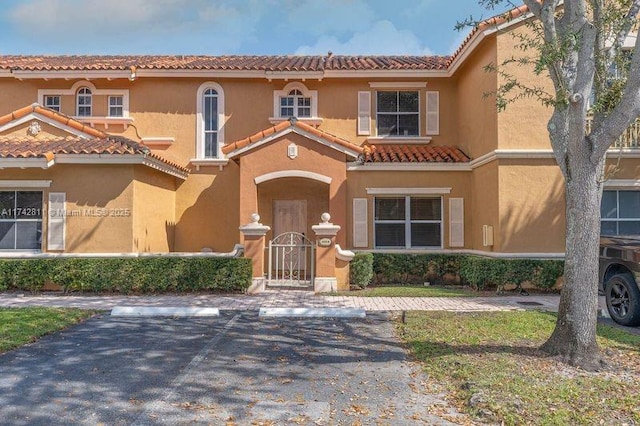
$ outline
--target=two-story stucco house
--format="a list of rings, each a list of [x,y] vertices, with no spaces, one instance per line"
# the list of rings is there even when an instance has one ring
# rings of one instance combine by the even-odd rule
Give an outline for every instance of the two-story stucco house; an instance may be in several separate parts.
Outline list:
[[[516,42],[511,33],[522,30],[527,15],[518,8],[508,22],[495,19],[476,28],[452,56],[150,56],[0,56],[0,249],[7,252],[97,253],[229,251],[247,237],[238,229],[250,223],[255,212],[266,233],[263,247],[280,234],[291,232],[302,234],[315,246],[322,213],[328,212],[336,233],[326,244],[354,250],[424,250],[465,251],[526,256],[555,255],[564,252],[564,195],[561,176],[551,152],[545,125],[550,112],[533,99],[520,100],[499,114],[490,95],[501,84],[498,76],[483,69],[488,63],[499,63],[512,54]],[[609,209],[602,224],[623,230],[640,228],[638,180],[639,151],[624,147],[618,171],[604,196]],[[520,79],[533,78],[523,69]]]

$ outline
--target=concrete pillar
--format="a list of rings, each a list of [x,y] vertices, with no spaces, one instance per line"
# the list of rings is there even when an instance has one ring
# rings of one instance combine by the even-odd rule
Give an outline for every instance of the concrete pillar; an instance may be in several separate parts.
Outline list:
[[[312,228],[316,236],[316,262],[315,267],[314,292],[328,292],[337,290],[337,282],[335,264],[335,248],[336,236],[341,227],[330,222],[329,221],[331,217],[327,212],[321,215],[322,222],[317,225],[313,225]]]
[[[241,226],[239,229],[243,235],[244,243],[244,256],[252,259],[253,274],[252,283],[247,292],[250,293],[257,293],[265,290],[265,270],[264,266],[265,236],[271,227],[259,223],[260,217],[257,213],[252,213],[251,218],[252,222],[246,225]]]

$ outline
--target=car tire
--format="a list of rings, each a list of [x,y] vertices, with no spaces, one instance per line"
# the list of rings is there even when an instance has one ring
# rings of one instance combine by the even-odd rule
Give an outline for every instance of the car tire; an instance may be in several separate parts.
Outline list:
[[[640,292],[632,274],[628,273],[613,275],[605,284],[605,292],[607,309],[612,319],[617,323],[626,326],[635,326],[640,325]]]

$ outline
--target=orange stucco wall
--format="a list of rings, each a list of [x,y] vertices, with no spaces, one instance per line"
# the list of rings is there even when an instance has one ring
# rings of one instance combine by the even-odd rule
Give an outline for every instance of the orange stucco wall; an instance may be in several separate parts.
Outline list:
[[[294,133],[290,133],[273,141],[253,149],[240,158],[240,220],[247,224],[251,214],[255,212],[262,214],[259,210],[258,199],[258,190],[254,178],[269,173],[290,170],[300,170],[319,174],[331,178],[328,193],[328,205],[332,222],[340,225],[346,223],[346,155],[322,144]],[[287,156],[287,147],[294,142],[298,147],[298,156],[292,159]],[[344,244],[345,240],[344,233],[338,233],[337,244]],[[321,221],[319,217],[315,223]]]
[[[564,252],[565,243],[564,233],[565,225],[565,204],[563,179],[554,159],[534,161],[514,160],[500,160],[499,169],[500,204],[499,211],[500,225],[496,233],[500,242],[500,252]]]
[[[458,130],[458,144],[472,159],[477,158],[494,150],[498,147],[497,110],[495,99],[491,94],[495,92],[497,87],[495,73],[485,71],[485,66],[496,62],[496,50],[495,37],[491,37],[486,42],[473,52],[460,68],[456,72],[455,77],[457,81],[456,114],[456,122]]]
[[[348,174],[347,186],[348,200],[355,198],[368,198],[368,236],[369,248],[374,248],[374,226],[373,222],[374,208],[374,195],[367,194],[367,188],[451,188],[451,193],[442,196],[443,218],[443,248],[449,248],[449,197],[460,197],[464,199],[465,243],[465,248],[472,248],[471,232],[475,223],[470,172],[387,172],[353,171]],[[353,219],[353,206],[350,200],[347,204],[348,230],[347,234],[347,247],[353,247],[352,223]]]

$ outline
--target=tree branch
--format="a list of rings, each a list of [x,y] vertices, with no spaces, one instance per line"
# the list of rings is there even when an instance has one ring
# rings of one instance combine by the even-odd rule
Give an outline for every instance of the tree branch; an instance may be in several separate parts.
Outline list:
[[[627,84],[620,101],[610,114],[591,133],[588,137],[594,146],[590,159],[594,165],[603,157],[610,146],[619,138],[622,133],[640,114],[640,78],[631,78],[627,80]],[[630,66],[629,74],[635,76],[640,75],[640,37],[637,37]]]
[[[612,44],[609,48],[606,48],[606,55],[611,60],[615,57],[620,48],[623,46],[626,39],[637,19],[638,14],[640,11],[640,0],[634,0],[623,20],[623,22]]]

